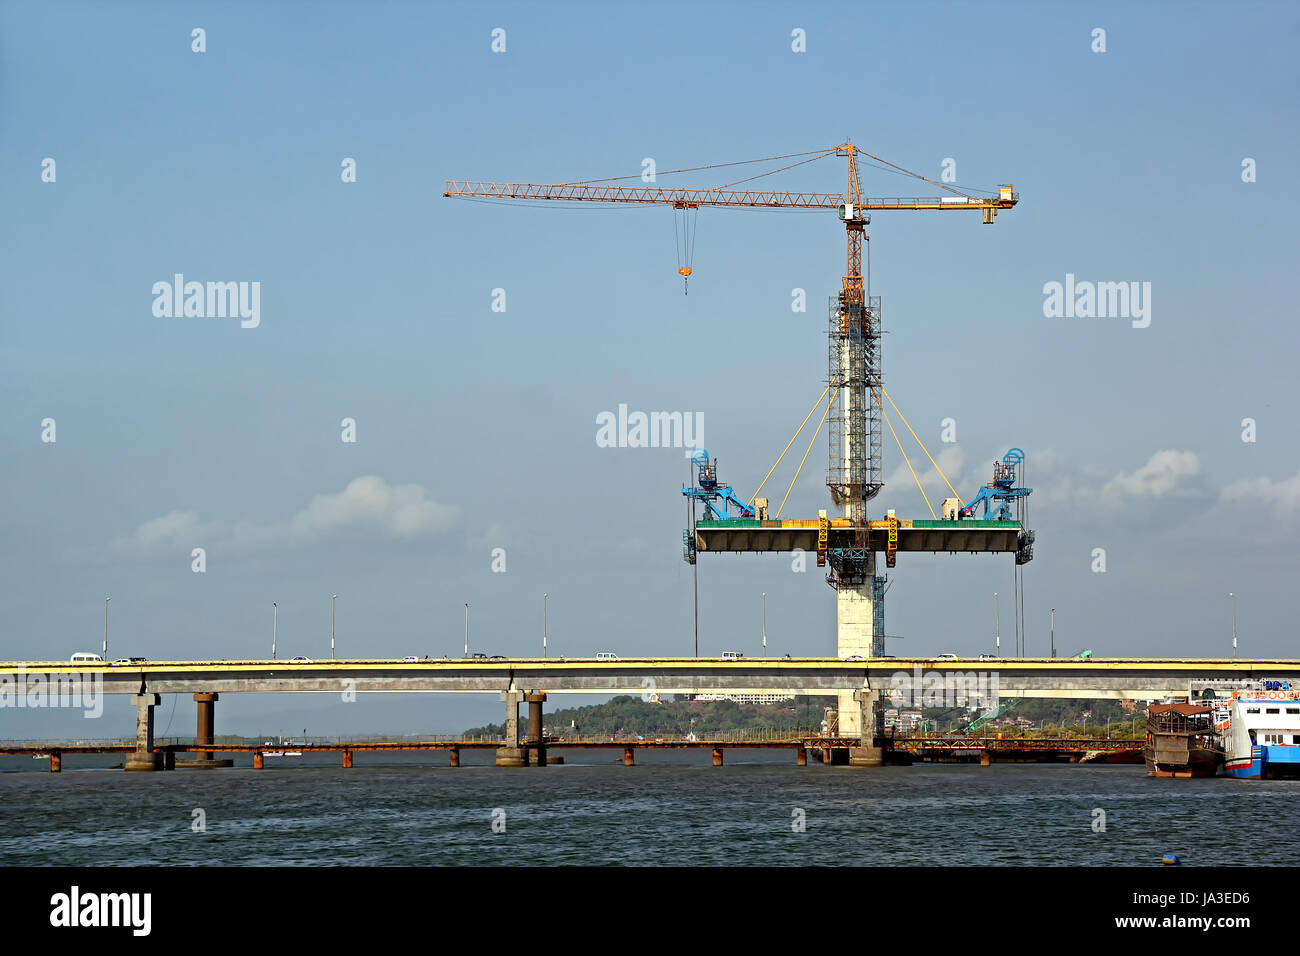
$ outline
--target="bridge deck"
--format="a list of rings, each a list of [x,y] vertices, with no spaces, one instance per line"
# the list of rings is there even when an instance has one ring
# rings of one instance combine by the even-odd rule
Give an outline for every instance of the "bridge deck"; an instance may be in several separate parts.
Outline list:
[[[1013,521],[968,520],[962,521],[919,520],[899,519],[897,550],[906,552],[993,553],[1016,552],[1020,523]],[[699,521],[696,528],[696,546],[699,551],[724,552],[789,552],[797,549],[816,554],[818,546],[818,520],[772,520],[732,519],[720,521]],[[829,521],[827,548],[867,547],[876,552],[885,552],[887,543],[887,529],[877,526],[861,528],[842,518]]]

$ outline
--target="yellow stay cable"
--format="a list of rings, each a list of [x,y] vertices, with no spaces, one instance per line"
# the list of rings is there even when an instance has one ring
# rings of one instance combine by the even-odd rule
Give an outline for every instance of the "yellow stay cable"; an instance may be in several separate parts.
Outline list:
[[[930,462],[955,497],[961,497],[931,456],[923,442],[921,441],[887,392],[881,385],[880,390],[899,416]]]
[[[838,385],[827,403],[826,409],[811,440],[788,488],[786,494],[777,510],[776,518],[779,519],[785,503],[788,499],[803,466],[817,438],[821,428],[825,421],[839,393]]]
[[[897,444],[901,454],[911,473],[933,518],[937,517],[920,481],[909,461],[905,451],[887,415],[882,408],[881,411],[883,417]]]
[[[807,415],[781,453],[777,460],[769,470],[755,492],[748,500],[748,504],[753,504],[757,496],[762,490],[767,480],[779,465],[787,451],[792,446],[805,425],[831,387],[829,383],[815,402]]]

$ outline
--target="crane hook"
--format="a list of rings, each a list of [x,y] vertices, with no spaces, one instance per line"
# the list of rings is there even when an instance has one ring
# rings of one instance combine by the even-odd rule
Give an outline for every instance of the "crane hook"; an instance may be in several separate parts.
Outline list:
[[[678,271],[684,280],[684,294],[688,295],[688,288],[689,278],[692,273],[692,269],[689,267],[679,267]]]

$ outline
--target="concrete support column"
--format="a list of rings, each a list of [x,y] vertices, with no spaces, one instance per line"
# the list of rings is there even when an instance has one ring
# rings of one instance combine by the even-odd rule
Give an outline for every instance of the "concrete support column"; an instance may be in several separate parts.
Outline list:
[[[215,703],[219,696],[215,693],[194,693],[193,698],[197,705],[197,719],[196,744],[212,744],[214,740],[214,719]],[[197,751],[195,755],[197,760],[203,761],[212,759],[213,755],[211,751]]]
[[[723,749],[716,747],[712,751],[712,765],[715,767],[719,767],[723,766]]]
[[[624,748],[623,762],[625,766],[629,767],[634,766],[634,752],[633,748],[629,746]]]
[[[991,765],[992,761],[992,756],[989,750],[985,750],[981,752],[979,760],[982,767],[987,767]]]
[[[61,772],[61,754],[56,751],[50,752],[50,772],[56,773]]]
[[[353,754],[352,750],[343,750],[343,761],[342,765],[344,769],[349,769],[353,767]]]
[[[496,767],[521,767],[527,765],[527,751],[519,746],[518,725],[518,709],[521,695],[519,691],[512,689],[500,693],[500,699],[507,704],[504,741],[502,746],[496,750]]]
[[[160,703],[161,697],[155,694],[134,695],[133,700],[137,707],[137,720],[136,749],[126,759],[124,768],[128,771],[152,771],[161,769],[161,763],[154,751],[154,707]]]
[[[256,751],[253,756],[253,769],[260,770],[264,768],[264,757],[262,751]]]
[[[807,750],[803,747],[798,747],[796,750],[796,758],[797,766],[807,766]]]
[[[197,707],[196,746],[213,745],[215,738],[215,704],[219,695],[213,691],[192,694]],[[171,753],[172,766],[167,769],[182,768],[207,769],[221,767],[233,767],[234,761],[230,758],[214,759],[213,752],[199,749],[194,752],[192,759],[177,761]]]
[[[547,695],[542,691],[533,691],[525,695],[529,708],[529,716],[527,746],[530,753],[535,759],[535,766],[547,766],[547,757],[543,734],[544,725],[543,706]]]
[[[849,748],[849,762],[850,766],[883,766],[883,749],[878,738],[876,715],[877,692],[864,688],[853,693],[859,725],[859,746]]]
[[[855,656],[870,657],[872,651],[873,617],[872,582],[875,566],[873,557],[864,572],[865,578],[861,584],[852,584],[841,581],[836,591],[837,635],[837,657],[844,658]],[[861,732],[860,708],[855,705],[853,692],[843,691],[838,693],[838,736],[845,738],[859,737]]]
[[[449,766],[455,768],[460,766],[460,752],[459,748],[454,747],[449,750]]]

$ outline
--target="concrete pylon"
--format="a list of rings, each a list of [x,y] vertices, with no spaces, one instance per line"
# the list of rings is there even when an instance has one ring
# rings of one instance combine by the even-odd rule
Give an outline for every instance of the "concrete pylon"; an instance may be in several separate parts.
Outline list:
[[[137,710],[136,750],[127,756],[124,766],[126,771],[152,771],[162,769],[162,762],[154,751],[154,716],[153,709],[162,701],[159,694],[140,694],[133,697]]]
[[[519,767],[526,766],[528,762],[528,754],[526,749],[519,746],[518,720],[518,711],[521,693],[513,688],[500,693],[500,699],[507,704],[505,727],[505,740],[502,746],[497,749],[495,762],[498,767]]]
[[[837,630],[837,656],[841,658],[856,656],[866,658],[871,656],[873,629],[873,600],[874,554],[872,556],[861,584],[839,581],[836,592]],[[859,737],[862,729],[861,711],[853,691],[841,691],[838,695],[838,715],[839,737]]]
[[[859,745],[849,749],[849,762],[851,766],[881,766],[883,762],[883,748],[877,740],[876,704],[879,698],[878,692],[867,688],[853,692],[854,710],[859,719]]]

